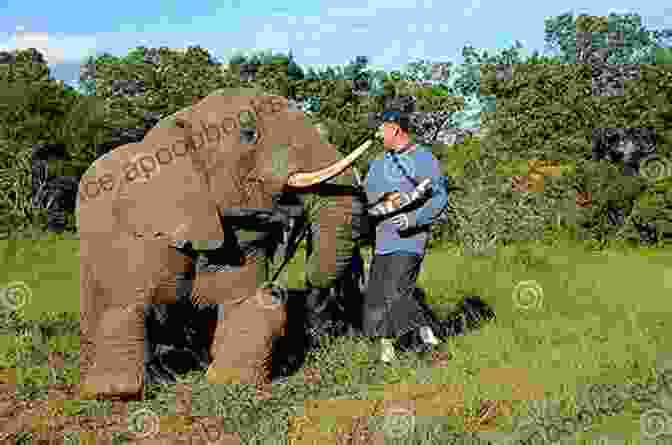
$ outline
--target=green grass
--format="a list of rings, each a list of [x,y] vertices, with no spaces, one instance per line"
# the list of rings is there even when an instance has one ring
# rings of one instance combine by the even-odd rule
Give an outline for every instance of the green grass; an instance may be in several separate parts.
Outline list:
[[[68,312],[79,313],[79,240],[62,240],[52,235],[39,241],[34,238],[23,240],[6,240],[0,241],[0,258],[3,265],[0,269],[0,285],[4,287],[10,283],[23,282],[30,288],[24,309],[27,317],[35,319],[45,312]]]
[[[488,399],[523,401],[536,398],[559,402],[564,415],[575,415],[579,390],[586,384],[605,383],[622,386],[630,381],[645,382],[661,356],[667,355],[664,340],[672,336],[672,298],[672,252],[652,249],[638,249],[591,252],[578,245],[500,247],[494,257],[462,257],[456,249],[435,249],[427,256],[419,280],[435,310],[445,315],[464,294],[478,294],[495,308],[498,320],[479,331],[440,345],[454,356],[447,367],[433,368],[414,355],[403,356],[399,366],[388,368],[375,362],[376,349],[368,343],[352,339],[334,339],[310,356],[304,367],[320,369],[322,383],[307,386],[300,372],[268,401],[257,401],[249,387],[211,387],[198,372],[184,379],[193,386],[193,415],[224,415],[228,429],[241,433],[244,443],[277,443],[263,439],[273,438],[284,444],[286,419],[308,400],[340,398],[370,400],[389,398],[395,385],[407,384],[432,391],[429,384],[454,385],[460,391],[441,395],[447,399],[462,391],[467,414],[475,412],[479,400]],[[78,312],[78,262],[76,241],[38,242],[4,243],[0,249],[4,259],[3,281],[26,281],[34,294],[25,311],[30,318],[51,310]],[[2,367],[17,367],[25,398],[46,398],[45,385],[53,380],[74,383],[78,381],[76,334],[59,332],[38,342],[29,326],[23,328],[24,336],[4,336]],[[640,423],[641,406],[629,402],[621,413],[596,419],[592,433],[574,436],[578,443],[592,443],[600,432],[613,437],[641,444]],[[427,439],[428,430],[442,424],[444,429],[461,430],[461,418],[424,413],[416,421],[418,441],[398,443],[442,443],[439,439]],[[153,409],[159,415],[170,414],[176,394],[174,388],[160,389],[156,398],[135,405]],[[69,366],[54,376],[46,367],[45,349],[65,351]],[[289,269],[289,285],[298,287],[302,279],[303,254],[299,253]],[[84,413],[106,411],[105,402],[78,402],[69,409]],[[323,414],[322,426],[327,429],[335,427],[335,415],[353,413],[343,405]],[[535,404],[514,402],[514,416],[528,416]],[[512,431],[513,421],[501,419],[497,430]],[[520,283],[527,283],[528,292],[513,292]]]

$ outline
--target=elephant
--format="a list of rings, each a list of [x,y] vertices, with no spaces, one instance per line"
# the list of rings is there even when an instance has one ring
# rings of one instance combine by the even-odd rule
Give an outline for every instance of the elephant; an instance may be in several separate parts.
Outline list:
[[[352,227],[357,198],[352,186],[354,161],[372,145],[369,139],[345,158],[325,140],[301,111],[289,110],[287,99],[254,89],[218,90],[149,131],[141,142],[124,145],[96,160],[81,178],[77,198],[76,217],[80,238],[80,307],[82,340],[92,352],[92,365],[85,373],[82,386],[82,398],[138,398],[143,392],[146,347],[145,310],[151,304],[175,304],[186,297],[196,306],[217,305],[222,315],[208,327],[212,340],[209,352],[210,363],[205,377],[211,383],[244,383],[264,385],[269,382],[273,344],[287,331],[287,302],[277,298],[269,279],[266,259],[274,255],[267,247],[266,229],[248,225],[231,211],[270,210],[285,196],[320,196],[327,203],[319,209],[315,220],[320,236],[306,269],[306,281],[319,290],[333,287],[343,270],[343,258],[351,258],[355,243]],[[242,137],[243,115],[255,121],[254,138]],[[203,267],[198,259],[217,257],[220,268]],[[266,226],[277,226],[278,221],[269,215]]]
[[[279,339],[273,353],[274,357],[271,375],[273,384],[281,384],[302,366],[308,351],[319,346],[324,338],[346,335],[355,336],[361,334],[361,311],[366,283],[364,261],[358,249],[354,249],[352,258],[342,258],[341,264],[348,265],[339,274],[340,278],[335,286],[329,289],[311,288],[299,288],[287,289],[288,332]],[[145,367],[145,379],[147,384],[175,384],[178,375],[194,370],[205,371],[209,364],[208,351],[211,340],[207,327],[220,316],[217,305],[195,307],[188,298],[171,305],[161,304],[148,305],[146,316],[147,336],[146,340],[148,349]],[[293,234],[304,228],[308,229],[306,235],[306,262],[310,261],[311,245],[319,240],[319,227],[304,220],[304,226],[299,222],[288,230],[288,234],[280,245],[278,259],[284,258],[284,253],[292,257]]]

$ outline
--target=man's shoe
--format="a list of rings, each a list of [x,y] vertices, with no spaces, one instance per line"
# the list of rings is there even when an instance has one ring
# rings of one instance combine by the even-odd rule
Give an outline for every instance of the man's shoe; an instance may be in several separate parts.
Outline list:
[[[405,352],[409,352],[418,353],[422,355],[431,354],[440,343],[433,330],[429,326],[424,326],[419,329],[407,333],[398,339],[397,344],[399,349]]]
[[[394,344],[392,340],[386,339],[384,338],[380,340],[381,346],[381,353],[380,360],[384,363],[391,363],[396,361],[396,356]]]
[[[440,343],[436,336],[434,334],[433,330],[428,326],[424,326],[419,329],[419,334],[423,343],[424,344],[428,344],[436,346]]]
[[[277,376],[271,380],[271,385],[276,386],[281,386],[285,385],[289,383],[289,376]]]
[[[437,350],[436,346],[431,344],[425,343],[414,347],[413,352],[417,354],[421,357],[423,358],[432,356]]]

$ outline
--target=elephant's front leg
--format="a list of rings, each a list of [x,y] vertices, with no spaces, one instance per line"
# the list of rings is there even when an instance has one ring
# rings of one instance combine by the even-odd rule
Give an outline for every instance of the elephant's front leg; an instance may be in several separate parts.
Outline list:
[[[105,292],[90,297],[98,300],[96,319],[93,330],[93,365],[86,373],[82,387],[82,398],[138,398],[142,393],[144,382],[144,370],[146,359],[146,331],[145,308],[151,304],[175,304],[178,296],[177,277],[194,269],[191,259],[177,252],[160,239],[153,242],[126,241],[106,251],[110,263],[115,267],[96,267],[96,276]]]
[[[271,289],[257,288],[261,282],[263,264],[253,263],[232,271],[199,273],[195,284],[199,294],[204,297],[207,292],[210,302],[224,304],[225,317],[218,320],[211,351],[213,359],[207,373],[207,378],[210,383],[244,383],[262,385],[270,381],[270,371],[273,347],[276,340],[284,334],[287,321],[287,311],[285,302],[278,300],[277,295],[273,295]]]
[[[82,398],[94,398],[98,396],[107,396],[125,398],[137,397],[141,394],[143,385],[145,357],[145,304],[135,304],[124,307],[118,307],[107,310],[101,317],[96,342],[95,361],[93,366],[87,374],[82,389]]]

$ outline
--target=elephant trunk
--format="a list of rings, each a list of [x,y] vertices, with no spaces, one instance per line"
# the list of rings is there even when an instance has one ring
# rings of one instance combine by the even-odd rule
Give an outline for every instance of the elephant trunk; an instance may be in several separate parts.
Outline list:
[[[311,153],[310,172],[296,172],[288,177],[287,186],[303,193],[315,193],[319,196],[327,196],[324,204],[319,206],[314,232],[316,248],[306,264],[306,280],[312,287],[323,288],[333,287],[347,269],[353,256],[356,242],[353,230],[353,216],[363,211],[357,192],[354,188],[354,162],[371,147],[372,141],[367,140],[345,158],[333,147],[329,150],[316,150]]]
[[[325,288],[331,288],[347,269],[354,250],[355,244],[352,233],[352,198],[346,199],[340,197],[330,201],[326,206],[320,209],[315,230],[315,239],[316,247],[306,266],[306,279],[312,287]]]
[[[326,192],[329,196],[324,198],[313,221],[314,247],[306,265],[306,280],[310,286],[324,289],[333,287],[343,276],[348,269],[355,250],[356,242],[353,227],[353,217],[362,211],[358,198],[352,190],[331,194]],[[335,185],[343,188],[352,189],[353,180],[352,169],[348,170],[332,180],[329,185]],[[318,192],[318,197],[326,193]]]

